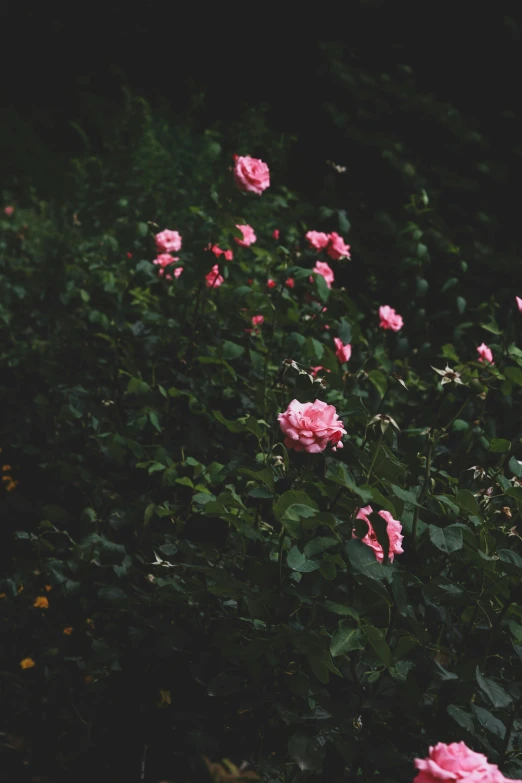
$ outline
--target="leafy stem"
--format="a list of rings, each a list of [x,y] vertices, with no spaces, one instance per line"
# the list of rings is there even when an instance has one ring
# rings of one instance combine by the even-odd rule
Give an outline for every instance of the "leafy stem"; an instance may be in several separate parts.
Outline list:
[[[428,492],[431,469],[432,457],[433,449],[435,442],[433,434],[429,433],[428,436],[428,448],[427,452],[423,485],[418,500],[418,504],[415,508],[412,527],[413,551],[416,551],[416,544],[418,524],[420,509],[426,498]]]

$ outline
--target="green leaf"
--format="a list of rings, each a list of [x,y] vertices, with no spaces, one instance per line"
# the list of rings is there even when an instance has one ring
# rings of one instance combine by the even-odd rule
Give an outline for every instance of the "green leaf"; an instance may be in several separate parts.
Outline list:
[[[506,728],[502,721],[494,716],[486,709],[473,703],[470,705],[473,713],[477,718],[483,727],[488,731],[503,740],[506,732]]]
[[[287,566],[293,570],[298,570],[299,566],[305,563],[306,559],[305,555],[301,553],[297,547],[293,546],[290,550],[287,556]]]
[[[509,451],[511,447],[511,442],[506,439],[493,437],[490,442],[489,449],[490,452],[500,453],[504,453]]]
[[[298,490],[289,490],[281,495],[273,505],[273,511],[275,516],[278,521],[281,521],[287,509],[294,504],[306,506],[312,509],[316,512],[318,511],[318,506],[304,491]]]
[[[475,731],[473,720],[472,716],[461,708],[455,705],[447,705],[447,712],[459,726],[473,735]]]
[[[522,570],[522,558],[518,554],[511,550],[503,549],[497,552],[499,559],[505,563],[507,563],[519,570]]]
[[[420,507],[415,496],[411,491],[402,489],[402,488],[394,484],[390,484],[391,489],[395,495],[406,503],[416,506]]]
[[[368,378],[375,387],[379,393],[382,399],[388,388],[387,378],[380,370],[374,369],[368,373]]]
[[[430,524],[428,527],[429,536],[432,543],[441,551],[447,554],[461,549],[463,545],[463,533],[462,528],[452,525],[443,528]]]
[[[352,336],[352,329],[350,323],[344,317],[338,320],[338,334],[344,345],[345,344],[349,344],[351,340]]]
[[[267,467],[260,470],[254,470],[244,467],[238,468],[238,473],[244,474],[264,483],[273,494],[275,491],[274,478],[272,469]]]
[[[324,609],[335,614],[342,615],[350,616],[357,620],[359,619],[359,615],[356,610],[349,606],[332,601],[326,599],[323,605]]]
[[[495,320],[492,318],[489,323],[481,323],[480,326],[484,329],[493,334],[498,335],[502,334],[502,332]]]
[[[347,488],[352,492],[360,497],[363,503],[367,503],[372,500],[372,492],[361,488],[356,485],[353,479],[348,472],[346,465],[341,462],[337,461],[327,466],[326,477],[327,479]]]
[[[221,346],[222,354],[223,359],[227,360],[233,360],[237,358],[243,354],[245,350],[244,347],[228,340],[224,340]]]
[[[330,295],[330,291],[325,280],[323,276],[319,274],[315,274],[315,278],[319,297],[324,305],[327,302]]]
[[[494,708],[504,708],[508,706],[512,703],[512,699],[501,686],[492,680],[483,676],[480,671],[478,665],[476,668],[476,676],[478,684],[481,690],[487,697]]]
[[[457,494],[456,500],[460,507],[465,510],[471,514],[481,518],[481,513],[480,508],[478,502],[474,496],[469,490],[465,489],[460,489]]]
[[[522,462],[518,461],[515,457],[511,457],[509,463],[509,468],[514,475],[519,478],[522,478]]]
[[[324,757],[324,748],[319,743],[316,738],[311,738],[303,734],[295,733],[290,738],[288,742],[288,752],[291,757],[303,772],[312,772],[321,769]]]
[[[503,372],[506,377],[518,385],[522,386],[522,370],[518,367],[512,366],[508,366],[510,367],[505,368]]]
[[[333,658],[354,650],[363,650],[365,645],[363,636],[360,629],[350,620],[341,620],[338,625],[338,629],[333,634],[330,645],[330,652]]]
[[[514,498],[517,502],[518,503],[522,503],[522,487],[510,487],[506,490],[505,494],[509,496]]]
[[[148,233],[148,227],[147,223],[143,222],[139,222],[137,228],[137,230],[138,234],[142,237],[146,237]]]
[[[112,601],[121,600],[127,600],[127,594],[121,589],[117,587],[106,586],[98,589],[98,596],[103,599]]]
[[[307,542],[304,548],[304,553],[308,559],[327,550],[340,543],[337,539],[330,537],[324,537],[318,536]]]
[[[226,419],[220,411],[213,410],[212,412],[217,421],[225,425],[229,431],[235,433],[244,432],[246,428],[244,424]]]
[[[358,539],[353,538],[346,543],[343,549],[349,560],[351,566],[354,572],[364,574],[372,579],[381,580],[385,577],[384,567],[376,559],[374,551],[368,546],[364,544]]]
[[[387,523],[377,512],[373,512],[370,516],[370,521],[375,532],[377,539],[383,550],[383,560],[384,564],[388,564],[388,559],[390,542],[387,530]]]
[[[159,423],[158,414],[154,411],[149,411],[149,418],[151,423],[155,428],[158,432],[162,432],[162,429]],[[149,473],[151,472],[149,469]]]
[[[373,648],[386,667],[389,668],[392,664],[392,657],[390,648],[382,631],[379,629],[371,625],[362,625],[361,630],[365,635]]]

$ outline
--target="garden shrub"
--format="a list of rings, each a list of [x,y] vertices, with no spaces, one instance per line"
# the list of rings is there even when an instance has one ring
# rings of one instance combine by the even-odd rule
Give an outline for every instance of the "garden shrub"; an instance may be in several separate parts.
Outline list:
[[[44,203],[31,193],[0,218],[2,465],[1,690],[7,736],[20,739],[33,764],[99,780],[136,777],[143,758],[151,759],[147,779],[191,780],[205,774],[204,756],[218,778],[260,775],[263,780],[412,780],[414,759],[427,757],[430,745],[463,741],[511,777],[521,776],[522,559],[520,551],[522,354],[517,290],[497,294],[495,269],[490,272],[488,294],[468,308],[464,295],[469,267],[426,191],[417,187],[396,215],[393,234],[381,237],[381,254],[399,258],[382,285],[376,276],[365,288],[365,239],[343,211],[330,206],[316,214],[281,182],[286,141],[270,143],[262,129],[229,151],[217,131],[192,135],[186,127],[174,130],[151,117],[145,102],[129,98],[127,117],[104,154],[77,160],[65,201]],[[270,185],[259,194],[237,189],[233,154],[263,158],[270,168]]]

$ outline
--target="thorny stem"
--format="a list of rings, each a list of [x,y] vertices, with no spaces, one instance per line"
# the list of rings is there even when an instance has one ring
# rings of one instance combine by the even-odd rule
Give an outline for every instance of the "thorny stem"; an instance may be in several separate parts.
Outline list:
[[[424,481],[418,500],[418,504],[415,508],[412,527],[413,551],[416,551],[416,543],[418,523],[420,511],[420,507],[424,502],[428,493],[431,468],[432,454],[434,443],[434,438],[430,433],[428,436],[428,450],[426,458]]]

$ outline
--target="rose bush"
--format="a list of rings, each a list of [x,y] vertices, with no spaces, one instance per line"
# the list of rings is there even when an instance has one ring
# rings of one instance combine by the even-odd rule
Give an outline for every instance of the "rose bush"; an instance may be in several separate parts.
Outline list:
[[[32,764],[40,771],[61,766],[61,777],[100,779],[113,752],[121,766],[111,766],[129,779],[163,753],[163,777],[194,781],[202,759],[234,758],[233,778],[252,770],[267,780],[412,781],[416,762],[423,779],[522,778],[521,322],[513,291],[496,288],[497,270],[489,279],[489,293],[471,307],[466,263],[481,264],[485,251],[469,241],[464,258],[435,206],[428,209],[416,184],[380,234],[340,210],[304,205],[279,179],[255,199],[237,192],[229,152],[240,148],[214,132],[174,139],[139,111],[125,157],[80,160],[64,201],[50,205],[28,193],[3,197],[16,208],[0,219],[2,459],[2,733],[33,744]],[[320,250],[306,236],[308,224],[349,237],[351,263]],[[279,147],[258,125],[250,149],[260,149],[271,167]],[[184,245],[158,248],[156,235],[161,226],[177,225]],[[228,258],[238,226],[251,227],[257,239]],[[477,361],[477,345],[486,339],[495,363]],[[425,298],[426,286],[436,292],[434,312]],[[474,751],[454,753],[452,746],[465,741]]]

